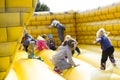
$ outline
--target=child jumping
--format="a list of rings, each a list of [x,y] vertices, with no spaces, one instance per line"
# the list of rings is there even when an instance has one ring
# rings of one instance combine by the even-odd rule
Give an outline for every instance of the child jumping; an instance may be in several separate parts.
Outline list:
[[[56,29],[57,27],[59,39],[60,39],[62,43],[64,40],[64,36],[65,26],[55,19],[53,19],[50,26],[47,27],[51,28],[53,25]]]
[[[114,48],[109,38],[108,39],[109,32],[106,32],[104,28],[100,28],[97,32],[96,36],[97,36],[96,42],[95,40],[94,43],[96,43],[100,42],[101,47],[102,51],[101,64],[100,70],[101,68],[101,70],[105,70],[106,68],[106,62],[108,58],[108,56],[110,60],[114,67],[115,65],[116,67],[116,64],[113,53],[114,53]]]

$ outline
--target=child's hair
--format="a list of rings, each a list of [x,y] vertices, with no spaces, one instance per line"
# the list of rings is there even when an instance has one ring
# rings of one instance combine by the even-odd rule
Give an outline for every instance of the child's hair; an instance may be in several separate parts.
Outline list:
[[[75,47],[74,46],[75,43],[76,45],[76,41],[73,39],[69,39],[71,40],[65,41],[63,42],[63,46],[66,46],[67,45],[71,48]]]
[[[51,21],[51,22],[57,19],[53,18]]]
[[[65,46],[68,44],[68,41],[64,41],[62,45]]]
[[[74,48],[74,44],[76,44],[76,41],[72,39],[71,39],[69,40],[68,41],[68,45],[70,48]]]
[[[37,40],[44,40],[44,38],[40,36],[39,37],[38,35]]]
[[[42,38],[46,39],[48,37],[46,36],[48,35],[44,34],[43,33]]]
[[[69,35],[66,35],[65,37],[65,41],[66,40],[73,38]]]
[[[109,34],[109,32],[106,32],[104,28],[100,28],[97,32],[96,35],[98,38],[102,36],[106,36],[106,38]]]

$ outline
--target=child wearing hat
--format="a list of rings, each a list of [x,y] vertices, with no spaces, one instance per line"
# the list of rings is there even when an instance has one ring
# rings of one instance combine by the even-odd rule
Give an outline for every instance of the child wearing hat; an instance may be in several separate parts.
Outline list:
[[[49,48],[49,49],[54,50],[56,50],[57,46],[56,48],[56,44],[52,34],[49,34],[48,37],[47,44]]]

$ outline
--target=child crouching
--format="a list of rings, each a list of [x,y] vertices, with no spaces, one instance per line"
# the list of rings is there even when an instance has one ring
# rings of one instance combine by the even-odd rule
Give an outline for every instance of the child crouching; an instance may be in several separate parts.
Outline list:
[[[55,67],[54,69],[57,73],[61,74],[63,70],[65,70],[71,68],[73,65],[74,67],[79,66],[75,64],[72,58],[72,54],[71,51],[75,49],[77,44],[75,43],[77,42],[71,39],[67,41],[65,43],[59,47],[57,53],[56,54],[52,56],[52,60]]]

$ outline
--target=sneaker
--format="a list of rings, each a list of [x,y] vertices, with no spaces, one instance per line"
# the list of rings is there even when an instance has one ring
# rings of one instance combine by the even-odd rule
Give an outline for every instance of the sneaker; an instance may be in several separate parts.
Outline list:
[[[100,68],[101,70],[105,70],[106,68],[106,67],[105,63],[102,63]]]
[[[54,71],[57,72],[59,74],[63,73],[56,67],[55,66]]]
[[[33,59],[37,59],[43,61],[45,61],[40,57],[36,57]]]
[[[105,67],[101,66],[100,68],[101,70],[105,70]]]
[[[34,59],[34,53],[30,53],[32,54],[28,55],[28,58],[32,59],[33,57]]]
[[[116,67],[116,63],[112,63],[113,66]]]

